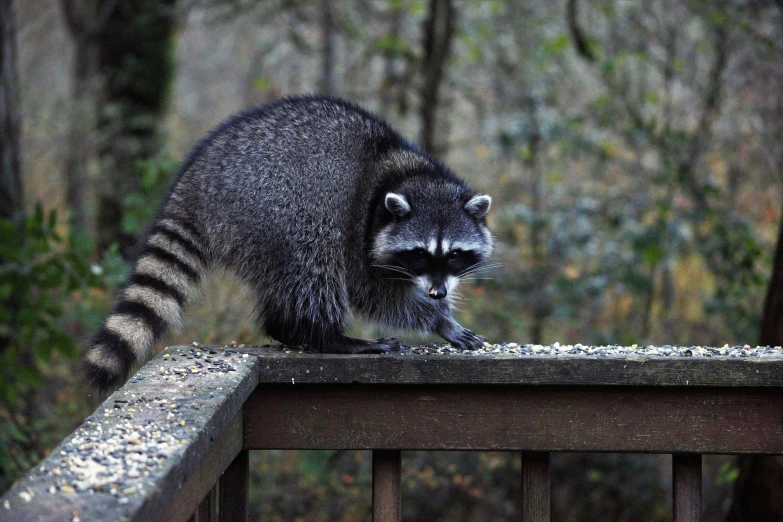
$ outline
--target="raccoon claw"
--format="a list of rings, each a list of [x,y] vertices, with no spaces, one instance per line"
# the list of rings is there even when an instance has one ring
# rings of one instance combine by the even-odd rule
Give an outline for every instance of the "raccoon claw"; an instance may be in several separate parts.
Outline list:
[[[455,347],[468,350],[475,350],[481,348],[486,341],[485,337],[478,335],[467,329],[463,329],[454,339],[447,338],[446,340]]]

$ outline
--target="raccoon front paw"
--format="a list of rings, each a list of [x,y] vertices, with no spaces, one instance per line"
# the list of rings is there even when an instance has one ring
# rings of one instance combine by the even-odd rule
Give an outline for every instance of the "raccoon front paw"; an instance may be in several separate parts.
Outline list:
[[[463,328],[457,335],[452,338],[446,336],[446,340],[451,344],[457,348],[469,350],[475,350],[481,348],[486,340],[483,336],[478,335],[467,329]]]

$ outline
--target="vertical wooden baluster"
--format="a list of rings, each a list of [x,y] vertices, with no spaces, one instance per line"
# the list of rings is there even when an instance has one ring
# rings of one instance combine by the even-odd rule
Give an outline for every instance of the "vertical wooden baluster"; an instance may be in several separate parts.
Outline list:
[[[522,522],[549,522],[550,518],[550,455],[546,452],[523,452],[522,457]]]
[[[372,454],[373,469],[372,474],[372,507],[373,513],[372,518],[373,522],[401,522],[401,490],[400,486],[401,476],[401,450],[374,450]]]
[[[674,454],[672,458],[673,470],[673,514],[674,522],[696,522],[700,520],[701,507],[702,471],[702,456],[698,454]]]
[[[220,522],[245,522],[248,518],[249,469],[249,450],[241,450],[220,478],[219,485],[219,508],[218,513]]]
[[[216,503],[217,484],[207,494],[200,504],[196,513],[196,518],[197,522],[217,522],[217,501]]]

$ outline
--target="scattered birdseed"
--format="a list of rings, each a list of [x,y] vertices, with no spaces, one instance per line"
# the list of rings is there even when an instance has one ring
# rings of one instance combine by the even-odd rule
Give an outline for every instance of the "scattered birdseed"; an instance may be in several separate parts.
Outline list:
[[[681,357],[710,358],[714,357],[741,358],[755,357],[768,359],[783,358],[783,349],[779,346],[760,346],[752,347],[748,345],[731,347],[727,345],[721,347],[654,345],[639,346],[635,345],[629,346],[610,345],[606,346],[575,345],[561,344],[556,342],[551,345],[521,344],[510,342],[511,343],[494,344],[484,343],[484,347],[474,350],[457,348],[449,344],[435,343],[417,346],[403,346],[399,353],[404,356],[425,355],[459,355],[471,357],[502,356],[511,356],[524,357],[528,356],[583,357],[587,356],[599,358],[612,357],[639,357],[658,358]]]
[[[138,386],[139,381],[148,395],[136,388],[120,390],[92,415],[40,465],[21,481],[31,481],[31,488],[21,485],[12,498],[3,499],[3,507],[9,510],[17,494],[23,502],[33,504],[35,492],[51,495],[96,495],[89,503],[100,502],[97,495],[111,496],[113,502],[136,505],[143,501],[145,490],[156,486],[157,482],[174,468],[184,452],[191,451],[187,446],[195,441],[187,433],[204,429],[202,423],[208,421],[214,407],[223,403],[236,386],[214,386],[230,374],[237,374],[235,352],[206,348],[180,347],[163,354],[157,363],[142,370],[131,379],[129,386]],[[253,364],[243,364],[243,376],[253,371]],[[86,512],[74,512],[72,517],[86,518]],[[190,390],[200,390],[196,395],[188,395]],[[206,415],[193,410],[209,410]],[[244,363],[256,362],[245,358]]]

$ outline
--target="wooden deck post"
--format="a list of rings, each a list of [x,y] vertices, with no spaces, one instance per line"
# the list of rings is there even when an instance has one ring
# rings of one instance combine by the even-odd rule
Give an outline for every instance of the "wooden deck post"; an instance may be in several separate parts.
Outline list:
[[[249,450],[241,450],[219,480],[219,522],[240,522],[247,521],[248,515],[249,471]]]
[[[548,452],[523,452],[522,457],[522,522],[549,522],[550,518],[550,456]]]
[[[372,454],[372,509],[373,513],[372,518],[373,522],[399,522],[401,518],[401,490],[400,486],[401,476],[401,450],[374,450]]]
[[[698,454],[681,454],[672,455],[673,473],[673,514],[674,522],[696,522],[700,520],[701,509],[702,469],[702,456]]]

